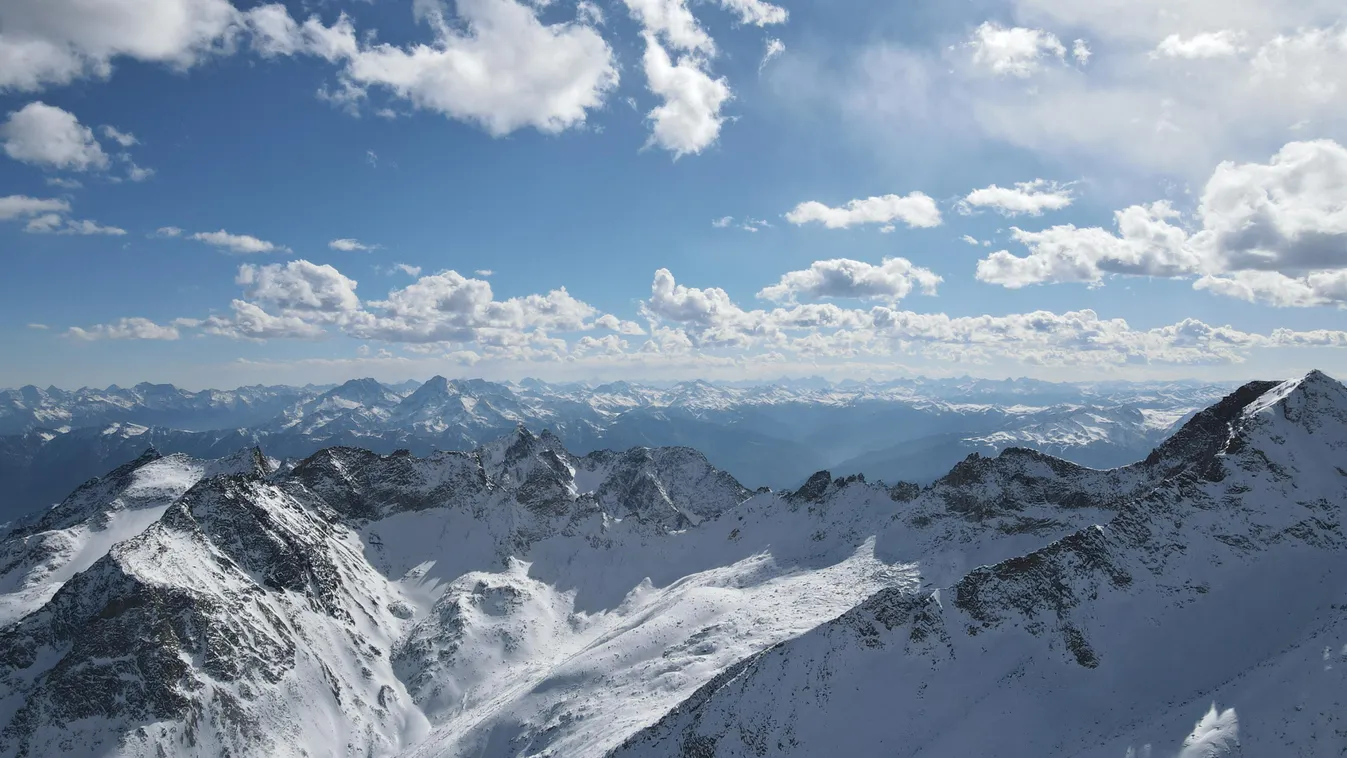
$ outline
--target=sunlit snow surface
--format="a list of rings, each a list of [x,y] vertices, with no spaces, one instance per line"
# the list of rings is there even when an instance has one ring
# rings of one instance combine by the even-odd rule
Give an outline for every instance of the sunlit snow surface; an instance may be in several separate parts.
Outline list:
[[[205,476],[242,472],[252,464],[247,454],[213,461],[200,461],[179,454],[157,459],[133,470],[124,483],[83,487],[39,522],[52,527],[0,543],[0,629],[43,605],[70,577],[88,568],[115,544],[141,533],[160,518],[168,507]]]

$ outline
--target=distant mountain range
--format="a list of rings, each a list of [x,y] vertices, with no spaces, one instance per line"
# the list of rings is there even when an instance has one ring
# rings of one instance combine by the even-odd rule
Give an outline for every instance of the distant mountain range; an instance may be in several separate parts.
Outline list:
[[[1025,445],[1092,467],[1118,466],[1137,460],[1193,412],[1225,394],[1229,386],[1178,382],[1152,383],[1059,384],[1031,380],[917,379],[878,383],[796,380],[764,385],[721,385],[698,381],[656,386],[619,382],[598,385],[550,384],[535,380],[504,383],[436,377],[424,383],[385,384],[362,378],[334,386],[259,386],[192,392],[155,384],[70,391],[32,387],[0,391],[0,480],[4,485],[0,524],[49,507],[73,486],[153,447],[160,451],[213,459],[256,444],[280,459],[305,458],[323,447],[346,445],[388,454],[402,448],[420,456],[443,450],[469,450],[522,426],[550,431],[574,452],[681,445],[696,448],[716,465],[750,486],[797,486],[808,471],[828,468],[840,474],[862,473],[875,480],[929,482],[972,452],[992,455],[1008,446]]]
[[[772,756],[1183,758],[1340,755],[1347,747],[1347,533],[1347,387],[1318,372],[1291,381],[1247,383],[1192,416],[1138,462],[1101,471],[1022,447],[969,456],[925,486],[816,472],[789,490],[750,489],[690,448],[646,447],[576,454],[556,434],[519,428],[471,450],[418,456],[338,446],[289,462],[254,447],[212,461],[149,450],[77,488],[56,507],[0,538],[0,756],[278,756],[729,758]],[[298,400],[278,423],[437,423],[424,394],[363,382]],[[752,408],[736,390],[674,391]],[[1074,434],[1092,426],[1069,414],[1047,424]]]

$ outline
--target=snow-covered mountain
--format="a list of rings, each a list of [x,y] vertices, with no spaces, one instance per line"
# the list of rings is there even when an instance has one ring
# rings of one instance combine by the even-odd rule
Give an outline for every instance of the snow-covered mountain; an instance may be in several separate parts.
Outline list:
[[[693,450],[668,447],[573,455],[558,435],[520,429],[469,452],[379,454],[341,446],[282,467],[251,448],[215,462],[149,453],[80,488],[60,505],[0,543],[0,755],[694,756],[780,755],[1011,756],[1328,756],[1347,750],[1344,703],[1347,542],[1340,523],[1347,496],[1347,389],[1317,372],[1292,382],[1248,384],[1192,418],[1140,462],[1100,471],[1021,447],[968,458],[926,487],[818,472],[796,490],[751,492]]]
[[[749,486],[794,487],[819,468],[891,481],[902,479],[928,483],[973,451],[992,455],[1009,446],[1028,445],[1095,468],[1123,465],[1145,454],[1168,433],[1170,425],[1225,394],[1225,387],[1182,383],[1082,385],[1027,381],[923,380],[871,383],[790,380],[766,385],[720,385],[697,381],[659,387],[629,383],[552,385],[535,380],[504,383],[436,377],[422,384],[387,385],[361,378],[333,387],[249,387],[227,392],[188,392],[164,385],[67,391],[31,387],[0,391],[0,477],[7,494],[0,502],[0,524],[49,507],[78,483],[132,458],[151,444],[161,451],[211,459],[245,446],[259,445],[278,458],[304,458],[325,447],[352,446],[387,454],[403,448],[423,457],[444,450],[469,451],[522,425],[554,432],[571,451],[673,446],[694,447]]]
[[[1109,520],[1084,527],[1029,553],[982,567],[918,593],[886,588],[836,619],[729,668],[654,726],[629,739],[616,756],[715,756],[848,754],[906,756],[996,755],[1001,756],[1330,756],[1347,751],[1347,729],[1340,719],[1347,701],[1347,584],[1347,543],[1341,523],[1347,485],[1347,394],[1341,385],[1317,372],[1298,382],[1250,386],[1206,414],[1134,471],[1169,470],[1155,485],[1128,498]]]

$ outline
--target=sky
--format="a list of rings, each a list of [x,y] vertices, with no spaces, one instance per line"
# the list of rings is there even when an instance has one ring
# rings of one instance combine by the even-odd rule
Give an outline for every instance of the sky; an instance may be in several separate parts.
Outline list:
[[[1281,377],[1316,368],[1347,377],[1347,12],[1338,0],[1095,0],[968,2],[845,0],[313,0],[280,4],[222,0],[0,0],[0,351],[0,385],[100,386],[150,381],[195,387],[463,376],[497,379],[754,379],[806,374],[848,379],[964,375],[1068,380]]]

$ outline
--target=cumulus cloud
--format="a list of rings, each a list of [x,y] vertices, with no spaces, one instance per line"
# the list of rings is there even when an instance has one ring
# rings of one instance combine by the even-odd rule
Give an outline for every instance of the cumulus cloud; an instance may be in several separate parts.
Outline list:
[[[1331,140],[1288,143],[1267,164],[1224,162],[1217,167],[1205,188],[1198,211],[1203,227],[1193,241],[1225,270],[1255,269],[1290,272],[1347,267],[1347,149]]]
[[[688,8],[685,0],[623,0],[632,18],[640,24],[646,32],[664,39],[670,47],[676,50],[699,52],[709,55],[715,55],[715,44]]]
[[[180,339],[180,333],[176,327],[160,325],[146,318],[133,317],[121,319],[115,323],[95,325],[87,329],[76,327],[69,328],[67,335],[74,338],[87,341],[106,340],[125,340],[129,339],[170,341]]]
[[[454,271],[446,271],[422,278],[407,287],[390,292],[386,300],[367,303],[367,310],[353,314],[346,327],[348,333],[363,339],[416,343],[463,343],[487,339],[499,342],[510,339],[508,332],[567,332],[593,328],[588,321],[598,314],[593,307],[574,298],[563,288],[541,295],[531,295],[499,301],[495,300],[491,285],[485,280],[468,278]]]
[[[552,134],[584,123],[588,111],[601,106],[607,93],[617,87],[618,75],[609,46],[591,26],[579,22],[543,24],[535,9],[514,0],[459,0],[456,18],[448,18],[439,2],[425,2],[414,5],[418,18],[432,28],[434,43],[403,46],[360,41],[348,16],[329,27],[312,17],[300,25],[275,5],[252,10],[248,19],[260,53],[274,55],[312,54],[342,65],[339,90],[328,92],[328,98],[347,106],[362,102],[371,86],[388,91],[420,108],[479,125],[492,135],[501,136],[528,126]]]
[[[88,3],[81,0],[44,0],[38,3],[8,2],[0,4],[0,90],[33,91],[49,85],[61,85],[85,77],[106,78],[111,74],[114,60],[122,58],[187,68],[225,46],[237,21],[237,10],[226,0],[144,0],[132,3]]]
[[[986,68],[995,74],[1026,78],[1039,71],[1045,58],[1063,59],[1067,50],[1056,36],[1043,30],[1023,27],[1006,28],[988,20],[975,30],[969,43],[973,50],[973,63]]]
[[[58,107],[35,101],[10,114],[6,122],[0,126],[0,135],[5,153],[12,159],[46,168],[82,171],[108,168],[109,158],[97,141],[92,130],[81,124],[73,114]]]
[[[172,226],[165,226],[157,229],[153,236],[164,238],[177,238],[184,234],[184,230],[178,227]]]
[[[305,260],[296,260],[285,264],[253,265],[241,265],[235,282],[245,288],[245,299],[267,306],[283,314],[308,313],[320,320],[339,320],[341,316],[358,310],[362,305],[355,291],[358,282],[343,275],[331,265],[318,265]]]
[[[1012,237],[1030,250],[1027,256],[1016,256],[1005,250],[995,252],[977,265],[977,279],[1013,288],[1044,282],[1099,282],[1107,273],[1170,277],[1191,273],[1198,264],[1198,256],[1186,246],[1187,232],[1172,222],[1179,216],[1169,203],[1162,201],[1148,206],[1133,206],[1114,214],[1119,233],[1097,227],[1079,228],[1069,223],[1034,232],[1012,227]]]
[[[191,238],[222,249],[234,254],[258,254],[278,252],[288,252],[288,248],[248,235],[232,234],[224,230],[213,232],[194,233]]]
[[[960,202],[960,209],[966,212],[978,209],[992,209],[1004,215],[1013,216],[1024,214],[1037,216],[1046,211],[1059,210],[1070,206],[1074,198],[1069,188],[1040,178],[1029,182],[1016,183],[1013,188],[1003,188],[994,184],[971,192]]]
[[[329,248],[335,250],[345,252],[362,251],[366,252],[380,249],[380,245],[368,245],[352,238],[342,238],[333,240],[328,243]]]
[[[594,325],[599,328],[605,329],[616,332],[620,334],[632,336],[645,334],[645,331],[637,322],[621,320],[617,316],[610,314],[606,314],[595,320]]]
[[[816,201],[808,201],[799,204],[785,216],[790,223],[798,225],[814,222],[821,223],[827,228],[835,229],[867,224],[887,224],[894,221],[900,221],[910,227],[928,228],[938,226],[942,223],[942,217],[935,201],[924,193],[914,191],[905,196],[889,195],[852,200],[842,207],[831,207]]]
[[[403,263],[397,263],[393,265],[393,269],[415,278],[420,276],[422,270],[421,267]]]
[[[916,266],[904,258],[887,258],[878,266],[850,259],[835,259],[814,262],[808,269],[785,273],[778,283],[760,291],[757,297],[771,301],[792,303],[802,297],[811,299],[832,298],[849,298],[895,302],[907,296],[917,286],[926,294],[934,294],[942,278],[928,269]]]
[[[1106,274],[1197,278],[1196,287],[1218,294],[1286,306],[1346,303],[1343,272],[1347,270],[1347,148],[1328,140],[1288,143],[1267,163],[1221,163],[1206,184],[1194,216],[1193,233],[1180,224],[1180,214],[1167,202],[1131,207],[1115,213],[1118,231],[1062,225],[1035,232],[1013,229],[1013,237],[1030,251],[1023,257],[1000,250],[978,264],[978,279],[1014,288],[1042,282],[1100,282]]]
[[[646,46],[643,63],[650,91],[664,101],[646,115],[653,128],[648,143],[672,152],[676,158],[701,152],[717,141],[724,119],[720,110],[732,96],[727,80],[714,78],[706,70],[704,60],[692,54],[682,55],[675,63],[653,34],[647,32],[643,34]]]

